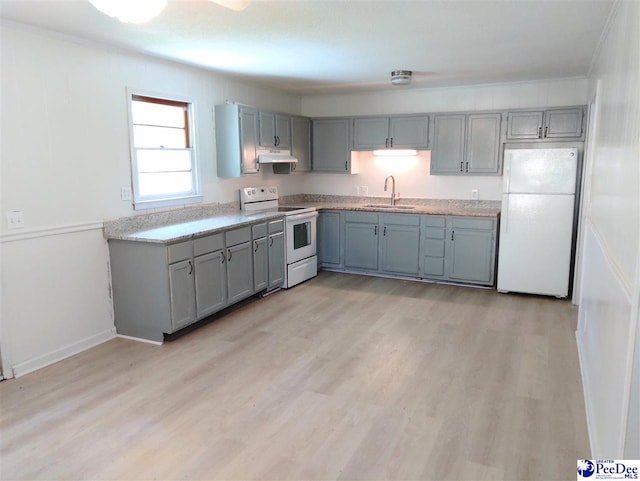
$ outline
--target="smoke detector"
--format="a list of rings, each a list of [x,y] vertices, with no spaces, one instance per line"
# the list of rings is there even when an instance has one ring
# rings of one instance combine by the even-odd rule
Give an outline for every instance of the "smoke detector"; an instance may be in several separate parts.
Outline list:
[[[407,85],[411,83],[412,71],[408,70],[397,70],[391,72],[391,85]]]

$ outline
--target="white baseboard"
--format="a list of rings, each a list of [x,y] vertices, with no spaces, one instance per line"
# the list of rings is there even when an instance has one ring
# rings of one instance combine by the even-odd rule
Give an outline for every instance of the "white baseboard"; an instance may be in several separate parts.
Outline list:
[[[589,389],[588,382],[588,378],[585,374],[585,358],[584,343],[580,331],[576,331],[576,339],[580,370],[583,389],[583,395],[585,407],[586,420],[589,440],[591,455],[591,459],[595,459],[600,451],[598,449],[596,445],[596,437],[592,430],[594,425],[591,403],[589,398],[588,393],[593,392]]]
[[[107,330],[62,348],[30,360],[14,365],[12,369],[14,377],[19,377],[27,374],[72,356],[116,337],[115,327]]]

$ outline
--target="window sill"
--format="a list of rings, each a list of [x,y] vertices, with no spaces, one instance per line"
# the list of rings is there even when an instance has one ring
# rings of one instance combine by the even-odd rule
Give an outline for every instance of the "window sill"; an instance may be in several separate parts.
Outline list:
[[[134,201],[133,206],[135,210],[146,210],[160,208],[171,207],[201,203],[203,199],[203,195],[191,195],[182,197],[168,199],[164,199],[141,201]]]

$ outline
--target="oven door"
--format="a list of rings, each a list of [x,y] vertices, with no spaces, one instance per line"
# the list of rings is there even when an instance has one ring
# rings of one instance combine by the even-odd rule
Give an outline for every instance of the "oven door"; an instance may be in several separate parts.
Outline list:
[[[285,217],[286,229],[286,263],[291,264],[301,260],[316,255],[316,227],[317,211],[288,215]]]

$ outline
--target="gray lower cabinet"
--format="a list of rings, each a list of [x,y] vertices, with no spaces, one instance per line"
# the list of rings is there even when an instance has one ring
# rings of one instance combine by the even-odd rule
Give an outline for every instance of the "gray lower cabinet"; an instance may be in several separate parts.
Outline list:
[[[448,232],[450,232],[449,249],[449,276],[451,280],[490,285],[494,283],[496,256],[495,258],[497,229],[496,222],[492,219],[487,219],[468,217],[448,217]]]
[[[253,261],[254,283],[254,292],[258,292],[267,289],[268,285],[268,260],[267,241],[267,237],[262,237],[253,240]]]
[[[378,236],[379,229],[378,222],[378,214],[366,212],[345,212],[344,217],[344,268],[348,268],[377,271],[379,266],[378,247],[379,243]]]
[[[170,264],[169,268],[170,304],[171,308],[171,324],[173,329],[176,330],[195,322],[196,318],[195,289],[193,274],[193,261],[190,259]]]
[[[227,247],[227,281],[228,303],[234,303],[251,295],[255,292],[254,291],[252,243],[248,241],[243,243],[229,247]]]
[[[203,255],[194,258],[195,285],[195,293],[197,312],[197,319],[201,319],[210,315],[225,307],[227,303],[226,298],[226,277],[225,254],[223,249]]]
[[[320,211],[318,222],[318,245],[319,267],[333,270],[350,270],[465,283],[493,286],[495,275],[497,227],[497,218],[489,218],[436,215],[392,214],[357,211]]]
[[[284,281],[285,267],[285,251],[284,232],[277,232],[269,235],[268,240],[268,288],[271,289],[281,286]]]
[[[417,276],[419,272],[420,223],[420,217],[412,215],[383,214],[381,216],[381,223],[380,227],[383,234],[380,237],[382,261],[380,269],[384,272]]]
[[[341,264],[341,215],[339,211],[320,211],[317,223],[317,246],[318,264],[322,267],[339,267]]]

